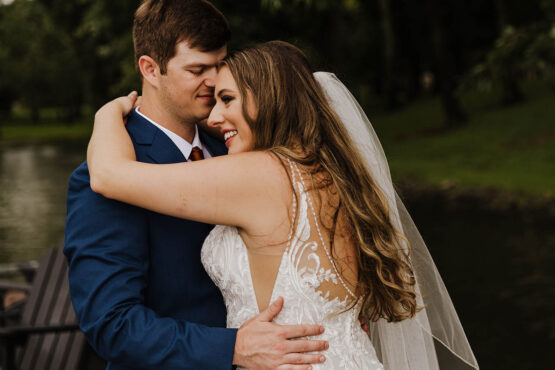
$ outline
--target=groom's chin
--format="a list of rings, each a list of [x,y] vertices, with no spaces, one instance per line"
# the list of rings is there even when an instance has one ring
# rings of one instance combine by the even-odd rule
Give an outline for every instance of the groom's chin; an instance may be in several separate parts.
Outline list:
[[[206,117],[207,117],[214,106],[216,102],[214,98],[212,97],[197,97],[196,100],[200,109],[202,109],[207,112],[206,113]]]
[[[197,107],[195,114],[196,118],[197,116],[198,121],[206,121],[212,109],[212,106],[197,106]]]

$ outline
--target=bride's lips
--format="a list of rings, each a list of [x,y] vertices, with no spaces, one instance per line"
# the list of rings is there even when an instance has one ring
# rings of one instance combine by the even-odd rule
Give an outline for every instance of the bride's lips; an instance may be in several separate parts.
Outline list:
[[[238,135],[236,134],[225,140],[225,144],[227,148],[229,148],[233,139]],[[221,132],[223,136],[224,134],[224,137],[227,132],[237,131],[235,130],[225,130]]]
[[[232,136],[232,137],[225,141],[225,144],[227,148],[229,148],[231,144],[231,142],[235,137],[236,136]]]

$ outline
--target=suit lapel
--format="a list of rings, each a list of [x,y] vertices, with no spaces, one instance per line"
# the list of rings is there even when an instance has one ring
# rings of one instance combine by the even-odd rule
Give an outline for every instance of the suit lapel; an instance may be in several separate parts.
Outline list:
[[[157,131],[154,136],[152,144],[147,154],[154,162],[160,164],[164,164],[182,162],[186,161],[186,159],[181,152],[173,142],[167,135],[157,128]]]
[[[155,126],[133,110],[128,119],[127,128],[130,135],[136,145],[142,147],[141,152],[145,153],[147,157],[155,163],[163,164],[183,162],[186,160],[181,152],[168,136]],[[137,155],[137,159],[141,161],[149,161],[143,158],[137,147],[136,149]]]
[[[218,140],[205,133],[200,127],[198,131],[201,140],[203,144],[207,147],[209,151],[212,155],[214,157],[228,154],[228,151],[224,144]]]
[[[133,110],[128,118],[127,129],[136,147],[137,159],[140,161],[147,161],[143,154],[155,163],[163,164],[183,162],[187,160],[169,137],[162,131]],[[223,143],[207,134],[201,129],[198,130],[201,141],[208,149],[211,154],[215,157],[227,154],[227,149]],[[138,150],[139,148],[144,150]]]

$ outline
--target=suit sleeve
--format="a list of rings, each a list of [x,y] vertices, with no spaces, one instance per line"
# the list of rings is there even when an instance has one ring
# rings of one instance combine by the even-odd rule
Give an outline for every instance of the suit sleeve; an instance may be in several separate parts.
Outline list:
[[[105,359],[116,364],[133,368],[150,369],[231,369],[236,333],[235,329],[216,328],[160,316],[144,305],[144,296],[146,289],[149,257],[148,240],[148,220],[146,212],[138,208],[102,197],[90,190],[88,168],[84,164],[73,173],[69,184],[67,208],[66,233],[64,252],[68,260],[70,285],[72,302],[82,329],[92,347]]]

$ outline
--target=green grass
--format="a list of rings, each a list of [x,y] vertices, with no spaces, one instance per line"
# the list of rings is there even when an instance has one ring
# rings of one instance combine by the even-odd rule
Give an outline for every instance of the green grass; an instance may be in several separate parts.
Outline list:
[[[410,178],[435,185],[457,185],[464,188],[483,187],[491,187],[514,192],[521,192],[533,195],[554,195],[555,189],[555,93],[544,91],[541,95],[536,94],[523,103],[510,107],[495,107],[481,102],[475,96],[465,101],[469,116],[468,123],[463,127],[450,131],[441,130],[442,124],[441,108],[438,99],[428,99],[411,104],[399,112],[372,117],[372,121],[379,136],[389,161],[393,177],[398,180],[405,178]]]
[[[88,122],[80,122],[69,125],[49,124],[32,125],[27,123],[23,124],[15,124],[11,123],[0,127],[0,145],[4,144],[51,141],[68,140],[83,140],[89,137],[92,131],[92,123]]]
[[[442,113],[438,98],[428,98],[413,103],[394,113],[381,113],[373,115],[371,109],[367,111],[386,152],[394,179],[405,180],[438,186],[454,185],[460,188],[493,188],[516,193],[555,196],[555,94],[544,86],[528,85],[525,91],[527,99],[524,103],[509,107],[496,106],[497,93],[470,93],[462,100],[469,115],[468,124],[458,129],[450,131],[442,130]],[[0,128],[0,144],[69,140],[84,140],[89,137],[92,127],[91,121],[83,119],[84,122],[67,125],[52,124],[32,125],[20,121],[3,124]]]

